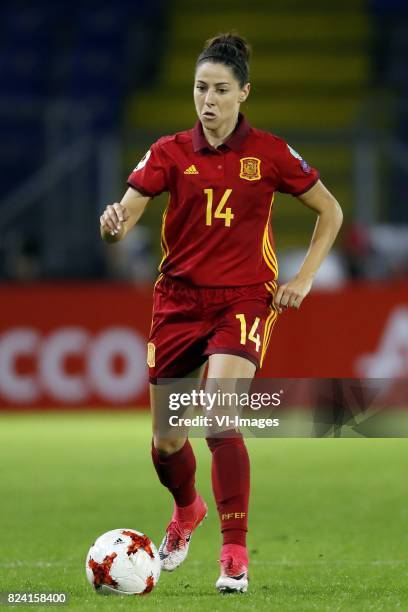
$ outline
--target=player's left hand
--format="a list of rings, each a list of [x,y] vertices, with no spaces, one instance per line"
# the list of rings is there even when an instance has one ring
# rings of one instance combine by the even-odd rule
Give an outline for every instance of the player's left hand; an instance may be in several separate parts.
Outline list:
[[[293,279],[279,287],[274,299],[274,304],[280,314],[284,309],[292,307],[299,309],[300,306],[303,300],[311,290],[313,279],[306,279],[295,276]]]

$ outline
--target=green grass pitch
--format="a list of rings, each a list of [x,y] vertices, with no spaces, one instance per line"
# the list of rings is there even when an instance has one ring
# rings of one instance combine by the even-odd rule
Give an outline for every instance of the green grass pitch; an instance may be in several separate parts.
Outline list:
[[[218,522],[210,486],[210,455],[204,440],[192,440],[198,461],[197,483],[200,491],[209,503],[209,517],[193,537],[189,558],[175,573],[162,573],[158,587],[147,597],[103,597],[94,593],[85,579],[84,561],[88,548],[97,536],[112,528],[129,527],[145,531],[158,546],[172,509],[169,496],[156,479],[150,459],[150,426],[147,414],[116,413],[70,414],[4,415],[0,417],[0,455],[1,477],[0,508],[0,591],[67,592],[71,601],[60,609],[84,611],[146,610],[171,611],[277,610],[302,612],[308,610],[408,610],[408,542],[407,477],[408,441],[401,439],[248,439],[252,468],[249,546],[251,559],[249,592],[244,595],[219,595],[213,586],[217,578],[220,541]],[[50,610],[50,606],[30,606],[31,610]]]

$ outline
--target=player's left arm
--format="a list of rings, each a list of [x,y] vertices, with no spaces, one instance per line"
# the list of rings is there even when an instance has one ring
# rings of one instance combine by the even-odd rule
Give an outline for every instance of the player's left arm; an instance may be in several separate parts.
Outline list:
[[[310,291],[316,273],[332,246],[342,224],[343,214],[339,203],[320,180],[311,189],[297,197],[301,203],[317,213],[318,217],[307,254],[297,275],[288,282],[280,286],[275,296],[274,303],[280,312],[283,308],[293,307],[299,308],[303,300]]]

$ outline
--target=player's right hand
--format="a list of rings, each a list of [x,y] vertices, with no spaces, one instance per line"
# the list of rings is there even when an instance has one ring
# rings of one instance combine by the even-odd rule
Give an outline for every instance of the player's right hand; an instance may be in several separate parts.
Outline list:
[[[108,205],[100,217],[100,225],[102,234],[109,235],[113,237],[119,235],[122,231],[124,227],[124,224],[129,217],[129,213],[124,205],[119,203],[115,203],[111,205]]]

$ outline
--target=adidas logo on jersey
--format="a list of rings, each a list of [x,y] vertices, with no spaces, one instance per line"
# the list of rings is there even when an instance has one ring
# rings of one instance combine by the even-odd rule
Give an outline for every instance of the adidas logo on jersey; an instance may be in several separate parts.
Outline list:
[[[196,169],[195,165],[190,165],[184,172],[184,174],[190,174],[188,175],[195,174],[199,174],[198,170]]]

